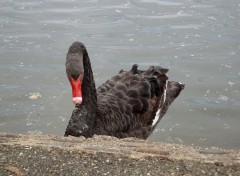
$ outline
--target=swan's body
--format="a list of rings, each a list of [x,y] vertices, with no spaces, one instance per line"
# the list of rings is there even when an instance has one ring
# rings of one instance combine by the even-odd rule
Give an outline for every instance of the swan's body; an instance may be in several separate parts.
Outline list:
[[[65,133],[65,135],[92,137],[94,134],[115,136],[119,138],[130,137],[134,137],[146,139],[152,132],[160,120],[166,112],[169,106],[179,94],[184,87],[184,85],[178,82],[168,81],[168,77],[165,75],[168,70],[160,67],[161,66],[151,66],[147,71],[138,70],[137,65],[133,65],[131,71],[125,71],[121,70],[116,76],[114,76],[96,90],[89,57],[85,47],[81,42],[76,42],[71,45],[67,54],[66,67],[66,71],[73,90],[73,101],[77,107],[73,112]]]

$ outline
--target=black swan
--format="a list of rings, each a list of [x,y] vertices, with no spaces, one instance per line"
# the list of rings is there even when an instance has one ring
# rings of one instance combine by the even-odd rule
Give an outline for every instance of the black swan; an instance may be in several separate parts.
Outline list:
[[[121,70],[117,75],[112,77],[105,83],[96,89],[89,57],[86,48],[82,42],[74,42],[69,48],[66,58],[66,72],[72,88],[73,101],[76,106],[76,108],[73,112],[64,135],[91,137],[95,134],[100,135],[106,135],[118,137],[118,138],[133,137],[145,139],[150,135],[160,120],[166,112],[169,106],[180,93],[184,86],[184,84],[172,81],[168,81],[166,74],[169,71],[159,66],[150,66],[149,69],[143,71],[138,69],[138,65],[133,65],[130,71],[125,71]]]

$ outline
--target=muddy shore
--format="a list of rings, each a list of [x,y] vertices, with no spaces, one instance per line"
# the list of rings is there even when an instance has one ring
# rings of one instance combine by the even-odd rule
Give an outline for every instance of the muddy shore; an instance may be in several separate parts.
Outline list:
[[[141,175],[145,176],[156,175],[233,175],[240,175],[240,150],[225,150],[217,148],[211,148],[191,147],[182,145],[161,143],[155,143],[147,141],[130,138],[124,139],[118,139],[113,137],[103,136],[96,136],[90,139],[69,137],[62,137],[50,135],[41,135],[37,134],[25,135],[0,133],[0,176],[7,176],[11,175],[18,176],[28,176],[37,175],[41,176],[48,175],[102,175]]]

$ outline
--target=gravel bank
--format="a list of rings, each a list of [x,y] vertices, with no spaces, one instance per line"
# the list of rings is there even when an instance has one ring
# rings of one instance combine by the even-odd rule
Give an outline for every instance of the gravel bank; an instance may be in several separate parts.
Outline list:
[[[147,176],[156,175],[233,175],[240,176],[240,150],[226,150],[215,148],[195,148],[187,146],[173,144],[159,143],[155,143],[131,138],[123,139],[118,139],[113,137],[103,136],[96,136],[90,139],[69,137],[63,137],[47,135],[20,135],[0,133],[0,176],[14,175],[19,176],[28,176],[37,175],[41,176],[48,175],[72,175],[70,176],[79,175],[132,175],[130,176],[139,175]]]

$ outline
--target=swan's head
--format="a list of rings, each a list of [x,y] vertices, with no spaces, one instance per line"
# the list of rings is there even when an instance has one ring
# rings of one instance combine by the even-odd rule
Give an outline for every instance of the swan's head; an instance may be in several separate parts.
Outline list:
[[[93,128],[94,120],[91,112],[87,112],[89,111],[83,106],[80,106],[82,107],[79,107],[73,111],[72,115],[66,130],[65,135],[66,136],[70,135],[73,136],[79,137],[80,136],[88,137],[92,137],[93,131],[92,132]]]
[[[83,58],[86,53],[86,49],[84,45],[82,43],[78,42],[74,42],[69,48],[66,59],[66,64],[65,62],[66,69],[66,73],[67,75],[72,88],[72,99],[74,104],[76,105],[80,105],[82,102],[82,84],[84,73]]]

